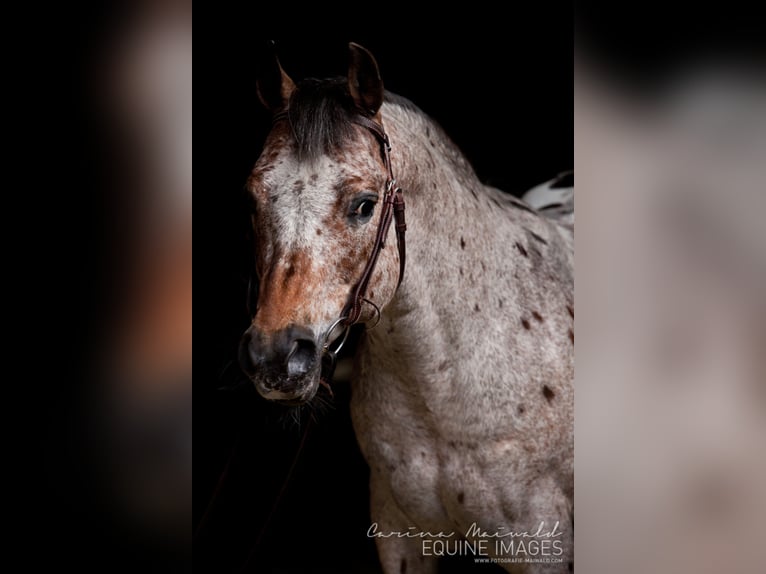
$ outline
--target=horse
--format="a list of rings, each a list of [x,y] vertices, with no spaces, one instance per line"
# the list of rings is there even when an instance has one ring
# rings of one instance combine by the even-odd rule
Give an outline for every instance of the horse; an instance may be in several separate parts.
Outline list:
[[[256,239],[255,266],[260,285],[255,313],[238,349],[241,368],[265,399],[291,405],[308,403],[328,380],[326,359],[343,342],[350,322],[367,325],[355,353],[350,410],[358,444],[370,468],[371,528],[384,574],[436,572],[438,561],[425,543],[443,539],[487,546],[486,556],[510,572],[568,572],[573,568],[574,254],[574,217],[548,217],[519,199],[481,183],[468,161],[443,130],[413,103],[384,89],[376,59],[364,47],[351,43],[348,77],[293,82],[272,52],[257,79],[257,94],[275,120],[246,186],[253,201],[252,221]],[[395,208],[396,233],[390,226]]]

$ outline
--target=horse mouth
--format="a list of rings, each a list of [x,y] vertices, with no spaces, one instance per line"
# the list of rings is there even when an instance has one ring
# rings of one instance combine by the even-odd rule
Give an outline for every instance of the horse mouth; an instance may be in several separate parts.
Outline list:
[[[253,381],[257,391],[263,398],[273,403],[288,407],[300,406],[309,402],[316,394],[319,384],[319,374],[317,373],[313,376],[302,377],[298,380],[288,379],[274,383],[260,379],[256,379]]]

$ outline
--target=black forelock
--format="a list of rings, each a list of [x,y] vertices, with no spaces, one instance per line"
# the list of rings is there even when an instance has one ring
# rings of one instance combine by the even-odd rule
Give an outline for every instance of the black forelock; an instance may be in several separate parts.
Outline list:
[[[296,141],[298,154],[302,158],[313,159],[324,153],[337,148],[346,140],[352,136],[352,118],[360,113],[356,108],[348,88],[347,78],[338,77],[324,80],[308,79],[301,81],[291,95],[288,106],[288,118]]]
[[[365,114],[355,104],[349,92],[348,80],[345,76],[327,79],[305,79],[298,83],[289,100],[287,114],[292,131],[296,141],[298,154],[301,159],[314,159],[323,154],[339,148],[342,144],[353,136],[354,118]],[[383,100],[392,103],[409,110],[419,112],[418,108],[408,100],[386,91]]]

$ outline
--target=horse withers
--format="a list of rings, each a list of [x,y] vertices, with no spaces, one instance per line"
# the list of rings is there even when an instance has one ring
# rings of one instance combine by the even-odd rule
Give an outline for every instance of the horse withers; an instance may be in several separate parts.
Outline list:
[[[385,91],[373,56],[353,43],[348,78],[292,82],[274,55],[258,81],[258,95],[276,119],[247,185],[254,200],[253,222],[256,238],[256,266],[260,287],[255,315],[240,344],[240,364],[263,398],[290,404],[311,402],[323,378],[323,357],[352,321],[369,325],[356,351],[350,411],[360,447],[370,467],[371,513],[380,560],[385,574],[435,572],[438,562],[426,543],[442,539],[463,543],[462,551],[495,560],[508,571],[567,572],[573,567],[573,529],[574,213],[549,218],[519,199],[482,184],[463,155],[438,126],[408,100]],[[407,206],[406,263],[402,272],[403,249],[390,223],[390,192],[400,186]]]

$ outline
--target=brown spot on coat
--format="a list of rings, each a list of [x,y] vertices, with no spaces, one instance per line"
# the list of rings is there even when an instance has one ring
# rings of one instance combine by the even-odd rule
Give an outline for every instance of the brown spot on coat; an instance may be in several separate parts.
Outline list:
[[[356,175],[345,175],[335,183],[335,191],[341,198],[345,199],[346,196],[358,193],[369,187],[369,182],[363,177]]]
[[[519,405],[517,408],[517,413],[520,415],[524,414],[525,410],[525,409],[524,405]]]
[[[515,245],[519,252],[520,252],[522,256],[527,257],[528,257],[528,254],[526,250],[519,242],[515,242]]]
[[[279,156],[282,152],[282,147],[283,141],[279,141],[284,138],[270,137],[268,141],[256,163],[255,167],[248,181],[249,186],[257,185],[256,182],[260,180],[273,169]],[[275,135],[273,130],[272,135]]]
[[[504,301],[502,300],[504,299],[500,299],[499,298],[498,303],[499,308],[503,308]]]
[[[316,230],[316,234],[317,236],[321,236],[322,235],[322,231],[321,228],[317,228]]]
[[[574,318],[574,310],[572,306],[568,305],[567,306],[567,310],[570,315],[571,318]]]
[[[555,393],[554,392],[551,388],[546,385],[543,385],[542,392],[544,396],[549,403],[552,402],[553,398],[555,397]]]
[[[460,245],[461,249],[465,249],[466,242],[465,241],[463,237],[461,235],[460,240]]]
[[[532,314],[533,318],[539,322],[541,322],[543,321],[543,317],[537,311],[533,311]]]
[[[570,341],[573,345],[574,343],[574,333],[572,329],[569,330],[569,335]]]
[[[474,311],[477,312],[481,311],[480,310],[480,308],[477,302],[474,307]]]
[[[530,325],[529,321],[525,318],[522,318],[521,322],[523,326],[526,330],[528,330],[530,329]]]
[[[345,284],[351,284],[355,279],[357,270],[362,264],[358,254],[351,252],[346,252],[342,256],[338,266],[338,270],[341,278]]]
[[[459,504],[463,504],[464,502],[464,491],[463,493],[462,491],[457,494],[457,500]]]

